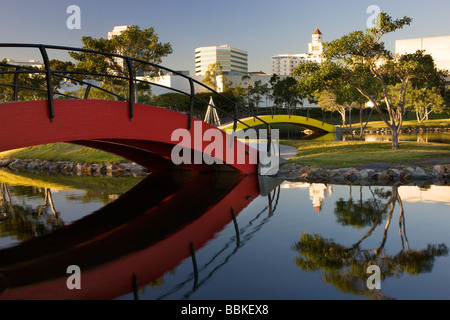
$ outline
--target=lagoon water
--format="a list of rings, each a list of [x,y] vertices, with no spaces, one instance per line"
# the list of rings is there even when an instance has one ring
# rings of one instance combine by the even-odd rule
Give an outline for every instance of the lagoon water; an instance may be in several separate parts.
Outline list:
[[[295,300],[328,299],[450,299],[450,186],[433,185],[383,186],[358,186],[313,184],[269,179],[265,184],[264,194],[260,194],[258,178],[225,173],[194,176],[178,172],[150,176],[146,179],[134,178],[109,178],[27,175],[2,171],[0,175],[1,188],[0,207],[3,216],[0,225],[0,299],[29,299],[37,296],[46,299],[193,300]],[[68,265],[78,265],[81,270],[81,290],[68,290],[66,281],[69,276],[66,271]],[[372,273],[366,272],[371,264],[380,268],[380,289],[370,289],[367,282]]]

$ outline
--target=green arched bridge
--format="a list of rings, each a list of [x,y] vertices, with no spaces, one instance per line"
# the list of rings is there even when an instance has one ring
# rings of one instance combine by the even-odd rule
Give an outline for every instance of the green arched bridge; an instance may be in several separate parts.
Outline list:
[[[322,121],[307,117],[294,115],[260,115],[257,119],[253,117],[244,118],[239,120],[237,124],[236,131],[246,129],[250,126],[251,127],[265,124],[260,120],[262,120],[266,123],[274,124],[275,123],[287,123],[297,125],[311,130],[317,132],[317,131],[322,132],[335,133],[338,127],[324,122]],[[232,122],[218,127],[223,130],[233,129],[234,122]]]

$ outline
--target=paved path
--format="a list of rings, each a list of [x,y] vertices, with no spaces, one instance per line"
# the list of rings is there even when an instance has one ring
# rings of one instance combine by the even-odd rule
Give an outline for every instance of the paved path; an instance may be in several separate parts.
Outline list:
[[[280,158],[286,160],[287,160],[296,155],[297,153],[297,148],[294,147],[281,144],[280,145]]]

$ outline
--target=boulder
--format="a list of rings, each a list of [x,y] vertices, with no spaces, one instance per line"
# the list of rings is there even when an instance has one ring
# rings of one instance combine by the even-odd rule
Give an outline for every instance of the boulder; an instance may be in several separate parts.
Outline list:
[[[433,171],[440,175],[444,175],[446,172],[446,168],[442,165],[436,165],[433,167]]]
[[[5,167],[6,167],[11,163],[16,160],[12,159],[6,158],[4,159],[0,159],[0,168]]]

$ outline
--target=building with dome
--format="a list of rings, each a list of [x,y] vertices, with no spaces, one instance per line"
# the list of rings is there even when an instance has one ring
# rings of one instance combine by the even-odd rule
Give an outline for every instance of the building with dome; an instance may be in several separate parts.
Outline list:
[[[308,53],[290,54],[283,54],[272,56],[272,74],[276,74],[280,76],[290,76],[295,68],[301,63],[311,61],[320,63],[322,60],[321,55],[323,51],[322,32],[317,28],[312,35],[312,42],[308,44]]]

